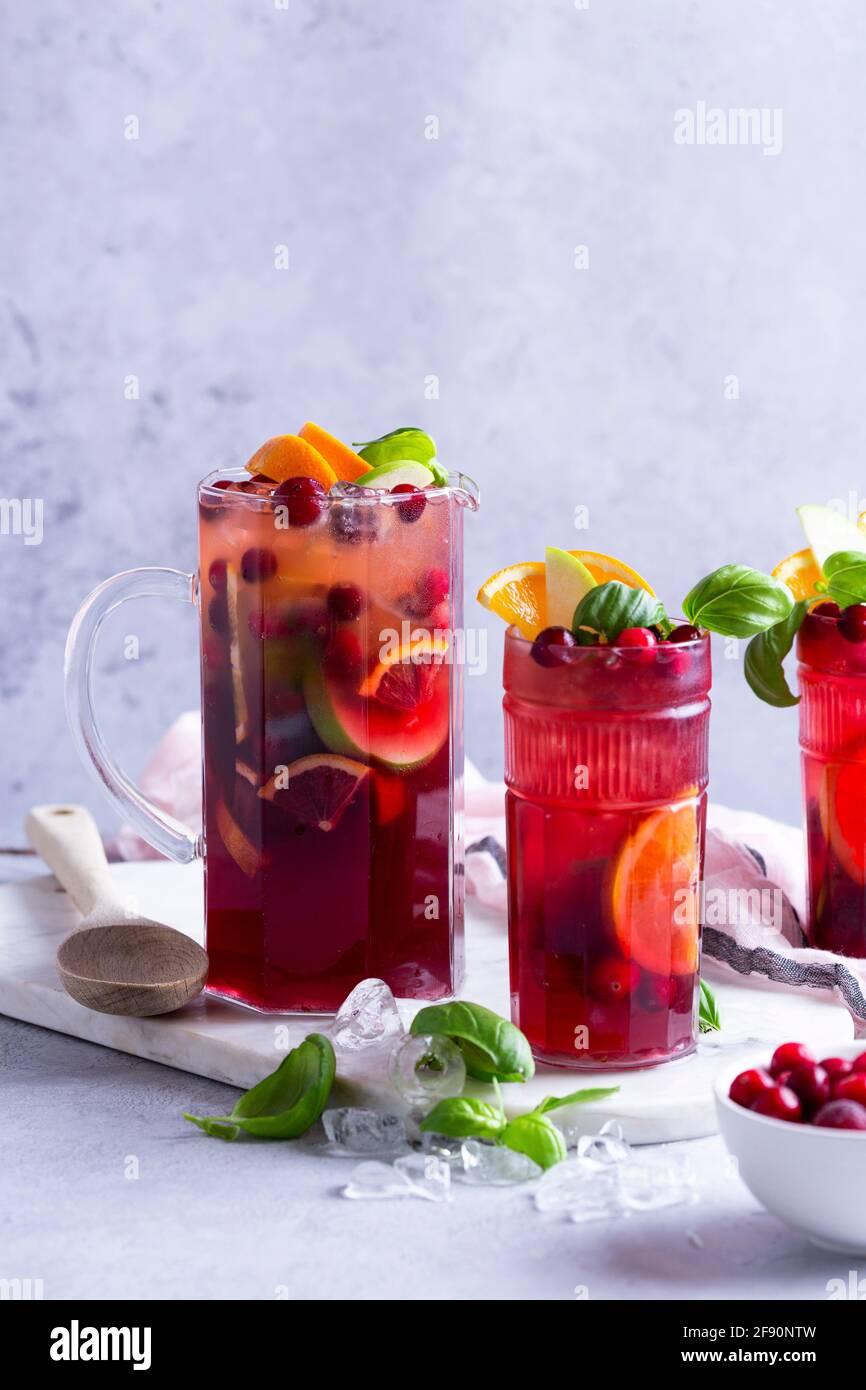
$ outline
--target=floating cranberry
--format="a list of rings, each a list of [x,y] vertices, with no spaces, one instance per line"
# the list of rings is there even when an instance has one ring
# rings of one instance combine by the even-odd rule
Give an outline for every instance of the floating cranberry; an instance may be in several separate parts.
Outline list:
[[[729,1098],[735,1103],[748,1109],[752,1108],[759,1096],[768,1091],[775,1089],[775,1084],[768,1072],[761,1068],[751,1068],[740,1073],[731,1084],[729,1091]]]
[[[242,555],[240,570],[243,578],[247,583],[263,582],[273,577],[277,570],[277,557],[272,550],[265,548],[251,548]]]
[[[217,593],[210,601],[208,608],[208,624],[213,631],[219,634],[224,634],[228,631],[229,621],[227,599],[225,593]]]
[[[218,558],[211,563],[208,574],[209,581],[212,588],[216,591],[221,591],[226,588],[228,567],[226,559]]]
[[[833,1099],[853,1101],[866,1106],[866,1073],[858,1072],[852,1072],[849,1076],[837,1079],[833,1084],[832,1091]]]
[[[823,1106],[814,1117],[813,1124],[820,1127],[849,1130],[866,1130],[866,1107],[856,1102],[848,1100],[833,1100]]]
[[[560,664],[566,651],[579,645],[575,635],[564,627],[553,626],[545,629],[534,639],[531,649],[531,656],[539,665],[549,668]]]
[[[593,964],[589,972],[588,985],[590,995],[601,1003],[611,1003],[628,998],[640,979],[640,968],[633,962],[627,961],[619,957],[612,956],[598,959]]]
[[[866,604],[852,604],[844,610],[838,620],[838,628],[842,636],[850,642],[855,643],[866,641]]]
[[[798,1097],[807,1115],[815,1112],[831,1099],[831,1080],[825,1069],[818,1064],[809,1064],[796,1067],[791,1071],[786,1084]]]
[[[405,523],[414,523],[420,518],[426,508],[426,499],[422,489],[408,483],[402,483],[392,488],[390,493],[394,494],[411,496],[411,500],[400,503],[397,507],[397,512],[401,520]]]
[[[866,1050],[855,1058],[851,1064],[852,1070],[857,1073],[866,1072]]]
[[[278,486],[273,494],[275,501],[285,506],[290,525],[296,527],[304,527],[312,525],[318,520],[324,505],[325,491],[321,483],[310,477],[299,476],[287,479]]]
[[[364,596],[360,588],[353,584],[340,584],[332,586],[328,592],[327,599],[328,612],[335,621],[358,621],[365,606]]]
[[[325,668],[330,676],[349,681],[355,681],[360,678],[362,667],[362,649],[358,638],[351,630],[343,629],[335,634],[327,646],[324,657]]]
[[[841,611],[839,605],[831,599],[820,603],[810,610],[811,615],[832,618],[838,618]]]
[[[641,627],[631,627],[622,630],[616,640],[615,645],[619,647],[645,649],[651,650],[655,648],[657,644],[656,636],[649,628]]]
[[[783,1071],[792,1069],[798,1066],[814,1064],[815,1059],[803,1043],[790,1042],[781,1045],[776,1049],[771,1060],[769,1068],[770,1074],[775,1078]]]
[[[212,485],[215,489],[224,490],[230,490],[233,486],[233,481],[229,479],[216,480]]]
[[[441,568],[435,567],[428,570],[418,581],[415,598],[416,610],[419,616],[424,616],[428,614],[448,596],[450,584],[448,572]]]
[[[837,1057],[830,1057],[821,1060],[820,1065],[831,1079],[831,1082],[836,1080],[851,1073],[853,1069],[853,1063],[848,1059]]]
[[[771,1089],[762,1092],[751,1106],[752,1112],[776,1119],[797,1123],[802,1122],[802,1105],[796,1094],[786,1086],[775,1086]]]
[[[699,640],[702,636],[701,630],[694,626],[689,624],[680,624],[672,630],[667,639],[668,642],[675,644],[680,644]]]

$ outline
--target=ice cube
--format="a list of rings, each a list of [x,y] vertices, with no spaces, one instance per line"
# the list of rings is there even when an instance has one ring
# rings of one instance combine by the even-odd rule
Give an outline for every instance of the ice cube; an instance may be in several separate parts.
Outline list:
[[[467,1140],[462,1143],[462,1154],[463,1180],[470,1184],[500,1186],[517,1184],[539,1178],[544,1170],[527,1156],[504,1146],[485,1144],[475,1140]]]
[[[630,1146],[623,1140],[621,1128],[616,1121],[605,1124],[598,1134],[581,1136],[577,1142],[577,1157],[598,1166],[609,1166],[627,1161],[631,1154]]]
[[[462,1151],[465,1140],[424,1131],[420,1136],[422,1152],[432,1154],[449,1163],[450,1167],[462,1173],[464,1168]]]
[[[360,982],[351,992],[338,1010],[332,1029],[332,1036],[335,1046],[347,1051],[356,1051],[403,1035],[405,1031],[394,996],[389,986],[381,979],[369,978]]]
[[[370,1109],[345,1107],[326,1110],[322,1116],[322,1122],[326,1135],[334,1149],[340,1156],[350,1156],[370,1154],[396,1154],[405,1152],[407,1148],[406,1124],[401,1116],[381,1113]]]
[[[411,1108],[431,1108],[439,1100],[461,1094],[465,1083],[466,1071],[463,1055],[455,1043],[441,1035],[409,1035],[395,1047],[389,1060],[389,1068],[392,1085]]]
[[[687,1155],[674,1155],[665,1147],[645,1157],[628,1162],[617,1169],[624,1207],[629,1211],[640,1212],[654,1211],[685,1204],[692,1204],[698,1200],[696,1176]]]
[[[350,1199],[385,1199],[415,1195],[412,1186],[407,1177],[393,1166],[377,1160],[372,1160],[361,1163],[353,1170],[348,1183],[343,1189],[343,1196]]]
[[[410,1184],[414,1195],[438,1202],[451,1200],[451,1168],[448,1162],[434,1154],[422,1154],[414,1153],[397,1159],[393,1166]]]
[[[535,1206],[541,1212],[566,1212],[576,1220],[592,1220],[623,1213],[623,1205],[619,1190],[619,1165],[604,1168],[579,1158],[563,1160],[546,1171],[540,1181],[535,1194]]]

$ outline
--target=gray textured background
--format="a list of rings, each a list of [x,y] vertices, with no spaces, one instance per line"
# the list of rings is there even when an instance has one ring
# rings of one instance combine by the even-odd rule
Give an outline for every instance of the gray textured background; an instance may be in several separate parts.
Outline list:
[[[591,1],[585,10],[569,0],[285,0],[90,3],[43,2],[6,9],[0,97],[3,171],[0,440],[3,496],[45,498],[45,543],[0,536],[0,694],[2,701],[0,844],[18,840],[21,812],[31,800],[86,796],[108,827],[115,821],[77,767],[62,719],[60,668],[65,629],[78,601],[99,578],[132,564],[194,565],[194,481],[212,467],[244,460],[261,440],[311,417],[352,439],[412,421],[432,430],[443,458],[479,479],[485,505],[468,527],[467,592],[500,564],[580,541],[630,559],[674,606],[694,579],[727,558],[768,566],[799,545],[793,506],[858,490],[864,449],[864,169],[866,10],[858,0]],[[156,605],[111,624],[102,650],[100,692],[107,730],[135,771],[166,721],[197,698],[193,617]],[[735,662],[718,655],[712,785],[718,799],[799,818],[794,714],[757,706]],[[783,109],[783,152],[674,144],[674,111],[698,103]],[[490,775],[500,770],[499,625],[491,621],[490,672],[468,680],[467,747]],[[142,660],[123,661],[122,636],[140,635]],[[589,535],[571,529],[576,504],[590,507]],[[289,246],[289,271],[274,269],[275,245]],[[589,247],[589,269],[574,269],[575,245]],[[123,398],[127,376],[140,378],[140,400]],[[439,376],[439,400],[425,400],[425,377]],[[725,399],[726,375],[739,377],[740,399]],[[139,117],[140,139],[124,138],[127,116]]]

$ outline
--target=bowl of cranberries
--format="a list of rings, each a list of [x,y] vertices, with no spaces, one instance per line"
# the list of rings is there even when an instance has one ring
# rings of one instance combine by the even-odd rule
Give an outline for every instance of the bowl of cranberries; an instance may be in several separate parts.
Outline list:
[[[735,1074],[725,1073],[716,1082],[716,1100],[720,1129],[746,1186],[769,1211],[822,1246],[844,1252],[866,1254],[866,1050],[863,1041],[838,1045],[830,1056],[801,1042],[785,1042],[769,1058]]]

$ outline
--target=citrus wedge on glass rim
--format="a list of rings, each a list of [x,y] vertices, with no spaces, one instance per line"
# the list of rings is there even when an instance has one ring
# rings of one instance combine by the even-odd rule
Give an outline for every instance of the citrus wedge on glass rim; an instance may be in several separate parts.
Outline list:
[[[614,929],[623,955],[645,969],[660,975],[689,975],[698,968],[699,912],[699,838],[698,807],[692,799],[655,809],[642,819],[620,849],[613,871],[611,906]]]
[[[515,625],[525,638],[533,640],[547,624],[545,565],[541,562],[531,561],[508,566],[493,574],[479,589],[477,598],[480,603],[508,623]]]
[[[618,581],[630,587],[643,589],[655,598],[655,592],[651,585],[636,571],[624,562],[605,553],[586,550],[571,550],[567,553],[578,560],[588,571],[598,585],[612,581]]]

